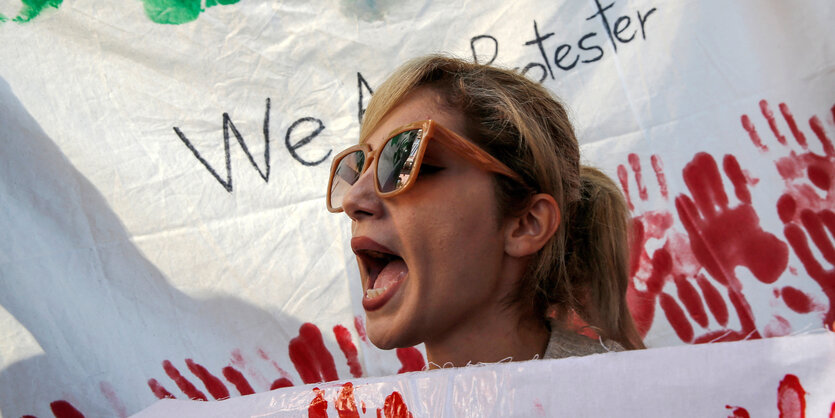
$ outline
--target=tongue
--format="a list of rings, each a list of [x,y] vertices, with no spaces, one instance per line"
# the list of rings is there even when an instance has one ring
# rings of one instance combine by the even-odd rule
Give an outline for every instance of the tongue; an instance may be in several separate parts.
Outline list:
[[[396,259],[391,261],[379,272],[374,284],[373,288],[377,289],[386,288],[403,279],[408,272],[408,269],[405,263],[402,259]]]

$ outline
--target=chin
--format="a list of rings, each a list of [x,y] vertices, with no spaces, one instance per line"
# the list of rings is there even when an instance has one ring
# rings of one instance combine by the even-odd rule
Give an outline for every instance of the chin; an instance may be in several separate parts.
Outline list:
[[[387,350],[410,347],[421,343],[420,339],[412,338],[401,330],[390,329],[384,325],[380,327],[376,326],[371,319],[367,319],[367,334],[370,342],[380,349]]]

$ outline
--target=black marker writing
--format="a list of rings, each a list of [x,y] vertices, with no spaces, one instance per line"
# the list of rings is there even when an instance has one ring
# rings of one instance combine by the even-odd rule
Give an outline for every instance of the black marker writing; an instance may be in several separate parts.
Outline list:
[[[229,192],[233,192],[233,186],[230,145],[230,133],[233,135],[251,164],[265,182],[269,182],[270,170],[270,123],[271,99],[267,97],[263,125],[264,150],[263,154],[264,162],[263,170],[256,162],[244,137],[235,125],[228,113],[223,113],[223,141],[226,176],[224,180],[213,166],[204,158],[182,130],[178,127],[173,127],[174,132],[196,158],[221,185]],[[320,164],[332,153],[331,149],[321,158],[314,161],[309,161],[301,157],[297,151],[302,147],[308,144],[326,128],[322,121],[312,117],[304,117],[295,121],[287,130],[285,137],[285,144],[290,155],[298,162],[306,166],[314,166]],[[299,140],[293,141],[293,131],[307,123],[314,123],[315,129]]]

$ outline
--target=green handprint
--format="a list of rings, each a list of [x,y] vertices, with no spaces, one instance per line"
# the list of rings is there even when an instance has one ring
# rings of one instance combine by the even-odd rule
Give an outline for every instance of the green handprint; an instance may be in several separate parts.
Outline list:
[[[183,24],[195,20],[204,9],[201,5],[201,0],[143,0],[146,14],[152,22],[163,24]],[[217,5],[228,5],[237,3],[240,0],[206,0],[205,8]]]
[[[26,23],[37,17],[44,9],[50,7],[59,8],[63,0],[21,0],[23,5],[17,16],[12,19],[14,22],[21,23]],[[0,23],[10,20],[5,15],[0,14]]]
[[[231,5],[239,2],[241,0],[205,0],[205,5],[201,4],[203,0],[143,0],[145,12],[149,19],[156,23],[177,25],[193,21],[207,8],[219,5]],[[58,9],[64,0],[21,0],[23,6],[18,14],[12,20],[18,23],[26,23],[38,17],[44,9],[50,7]],[[0,13],[0,23],[7,22],[9,18]]]

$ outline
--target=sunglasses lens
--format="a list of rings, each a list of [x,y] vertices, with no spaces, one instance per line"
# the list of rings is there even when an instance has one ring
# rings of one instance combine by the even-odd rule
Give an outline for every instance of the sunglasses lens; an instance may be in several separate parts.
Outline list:
[[[421,129],[406,131],[392,137],[386,144],[382,150],[377,165],[376,172],[377,176],[376,180],[382,193],[387,193],[395,191],[405,186],[408,182],[412,174],[415,167],[414,161],[420,144]]]
[[[334,173],[330,191],[331,201],[330,203],[332,208],[341,208],[344,196],[350,188],[359,178],[363,171],[365,160],[365,154],[359,150],[346,155],[338,162],[337,167]]]

